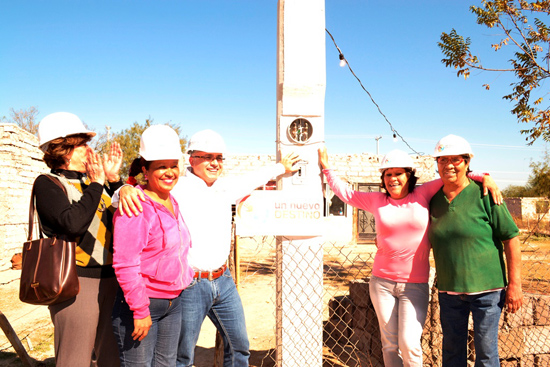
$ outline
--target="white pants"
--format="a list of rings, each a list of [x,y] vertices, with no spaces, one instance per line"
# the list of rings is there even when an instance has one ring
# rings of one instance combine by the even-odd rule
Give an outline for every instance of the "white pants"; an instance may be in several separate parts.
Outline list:
[[[385,367],[422,367],[422,358],[421,337],[427,313],[429,301],[429,283],[399,283],[386,279],[372,276],[369,283],[370,297],[378,318],[380,327],[383,355]]]

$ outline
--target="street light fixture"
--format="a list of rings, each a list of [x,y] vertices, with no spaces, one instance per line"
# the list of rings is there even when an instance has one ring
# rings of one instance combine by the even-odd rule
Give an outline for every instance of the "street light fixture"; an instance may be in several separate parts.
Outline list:
[[[375,136],[376,144],[376,153],[378,156],[379,152],[379,140],[383,137],[381,136],[377,136],[376,138]]]

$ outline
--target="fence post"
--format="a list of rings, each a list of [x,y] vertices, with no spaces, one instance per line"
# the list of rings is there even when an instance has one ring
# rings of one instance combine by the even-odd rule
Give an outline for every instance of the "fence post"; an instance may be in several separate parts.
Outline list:
[[[34,367],[34,362],[32,358],[31,359],[21,342],[5,315],[0,311],[0,326],[4,332],[6,336],[12,345],[20,359],[24,367]]]

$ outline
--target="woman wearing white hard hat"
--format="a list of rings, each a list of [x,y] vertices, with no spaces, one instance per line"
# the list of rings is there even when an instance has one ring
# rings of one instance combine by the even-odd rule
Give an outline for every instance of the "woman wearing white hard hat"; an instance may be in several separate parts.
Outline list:
[[[449,135],[440,140],[435,148],[434,155],[443,186],[430,201],[431,224],[429,230],[429,239],[432,245],[438,280],[437,285],[439,292],[440,316],[443,335],[443,366],[467,365],[468,323],[470,311],[473,317],[476,366],[500,366],[498,351],[498,336],[500,315],[504,305],[512,314],[522,306],[521,274],[521,252],[518,237],[519,231],[505,205],[496,205],[491,198],[482,195],[482,187],[468,178],[473,153],[469,143],[461,136]],[[506,253],[506,265],[503,259]]]
[[[341,200],[355,207],[371,212],[375,218],[377,247],[372,274],[369,284],[369,293],[379,321],[381,334],[384,363],[386,367],[407,366],[422,366],[421,336],[427,312],[429,297],[429,261],[430,245],[427,238],[427,230],[429,222],[428,204],[431,198],[442,185],[441,180],[435,180],[416,187],[415,165],[412,158],[406,152],[394,150],[385,155],[380,164],[381,186],[386,192],[361,192],[353,190],[341,180],[330,166],[326,148],[320,148],[319,153],[320,163],[331,189]],[[484,175],[474,176],[478,179],[482,179]]]
[[[79,118],[72,113],[58,112],[44,117],[39,124],[39,144],[44,153],[44,161],[52,171],[38,177],[35,182],[36,208],[44,231],[48,236],[63,235],[77,240],[76,260],[80,286],[79,294],[73,299],[49,306],[54,328],[56,365],[61,367],[90,366],[94,353],[97,366],[118,366],[117,348],[111,325],[111,315],[117,284],[112,265],[112,220],[114,210],[111,205],[111,194],[122,185],[119,174],[122,158],[122,152],[118,143],[113,143],[109,154],[105,155],[103,160],[87,144],[95,134],[87,129]],[[64,190],[59,186],[52,179],[60,182]]]
[[[139,167],[146,180],[146,184],[136,188],[143,192],[145,199],[142,203],[143,213],[138,216],[125,216],[119,211],[115,212],[114,225],[114,257],[113,264],[120,287],[113,311],[113,326],[118,342],[120,352],[121,366],[175,366],[181,325],[181,302],[180,293],[191,283],[194,272],[188,264],[187,256],[190,245],[190,236],[186,225],[181,216],[178,204],[170,193],[178,180],[180,172],[178,164],[182,154],[179,136],[173,129],[166,125],[152,125],[143,132],[140,143],[140,157],[133,162],[131,170]]]

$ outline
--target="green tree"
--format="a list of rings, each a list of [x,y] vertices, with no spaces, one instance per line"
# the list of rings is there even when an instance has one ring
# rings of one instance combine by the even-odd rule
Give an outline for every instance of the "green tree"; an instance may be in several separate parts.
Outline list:
[[[550,153],[547,151],[545,151],[542,161],[538,162],[532,162],[530,165],[532,171],[529,177],[527,185],[530,189],[532,193],[532,196],[538,196],[550,198]]]
[[[532,196],[528,187],[527,186],[513,185],[509,185],[509,186],[505,188],[502,192],[503,196],[508,198],[515,197],[528,197]]]
[[[511,185],[504,189],[502,194],[506,197],[550,197],[550,153],[546,150],[540,162],[533,162],[530,164],[531,170],[526,186],[521,186]]]
[[[471,6],[469,10],[477,16],[477,23],[486,27],[501,29],[503,33],[491,47],[496,51],[502,50],[507,46],[513,47],[515,52],[509,62],[510,68],[491,68],[483,65],[478,57],[472,54],[470,50],[471,39],[460,36],[453,28],[450,33],[442,33],[438,44],[445,57],[442,61],[446,66],[458,69],[457,76],[462,76],[466,79],[470,74],[470,69],[513,73],[517,80],[511,84],[512,91],[502,98],[515,103],[514,108],[510,111],[517,117],[518,122],[531,124],[530,128],[521,130],[530,145],[539,137],[546,141],[550,141],[550,111],[548,105],[544,100],[547,92],[543,84],[544,80],[550,76],[549,65],[550,28],[538,17],[548,17],[550,13],[550,1],[499,0],[489,1],[484,0],[481,7]],[[484,84],[485,89],[490,89],[489,84]]]
[[[2,120],[12,123],[16,124],[23,129],[37,136],[39,122],[36,117],[40,113],[33,105],[27,109],[16,110],[13,108],[10,109],[10,118],[3,117]]]
[[[121,176],[126,180],[130,166],[133,160],[139,156],[140,137],[145,129],[153,124],[153,119],[150,117],[142,124],[135,122],[128,128],[125,129],[118,133],[110,133],[107,131],[103,133],[98,133],[95,147],[98,152],[103,153],[107,152],[110,147],[112,141],[117,141],[121,146],[124,155],[121,170]],[[182,135],[180,127],[170,123],[166,123],[178,133],[183,151],[184,151],[187,143],[187,139],[181,137]]]

